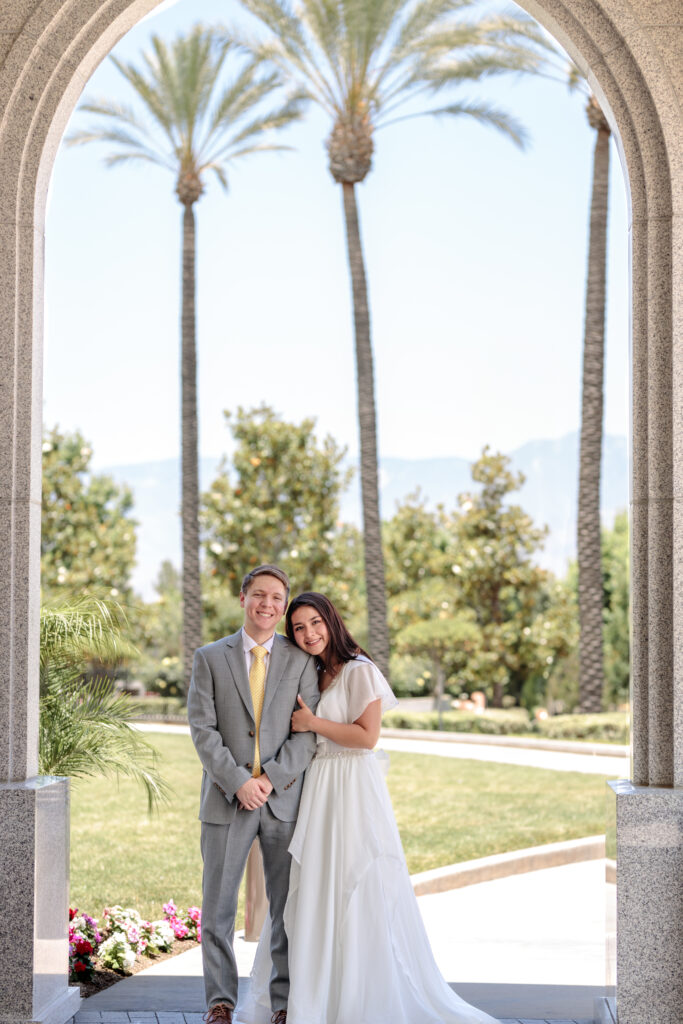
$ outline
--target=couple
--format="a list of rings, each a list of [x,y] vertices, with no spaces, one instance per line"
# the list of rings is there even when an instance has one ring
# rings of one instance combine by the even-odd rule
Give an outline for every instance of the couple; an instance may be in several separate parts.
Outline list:
[[[382,712],[397,703],[384,677],[351,637],[333,605],[321,594],[303,593],[291,601],[286,616],[287,638],[274,634],[289,599],[289,579],[279,567],[263,564],[243,577],[240,598],[245,624],[240,631],[196,651],[187,710],[193,739],[204,769],[200,810],[203,862],[202,951],[209,1024],[455,1024],[495,1024],[492,1018],[461,1000],[449,987],[436,967],[412,888],[382,771],[372,751],[379,737]],[[260,840],[270,912],[257,950],[250,993],[236,1010],[238,979],[233,940],[238,891],[249,850],[256,836]]]

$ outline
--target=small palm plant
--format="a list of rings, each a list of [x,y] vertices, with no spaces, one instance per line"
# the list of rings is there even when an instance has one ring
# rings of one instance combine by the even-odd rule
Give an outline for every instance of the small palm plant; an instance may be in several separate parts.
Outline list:
[[[83,672],[92,660],[111,665],[136,652],[125,636],[127,621],[123,608],[113,601],[86,596],[67,600],[52,600],[41,607],[40,634],[40,683],[39,770],[42,775],[129,777],[142,784],[146,791],[150,810],[170,793],[158,770],[156,752],[130,724],[136,709],[127,696],[112,692],[110,680],[100,678],[84,685]]]
[[[299,96],[279,97],[281,76],[258,56],[248,56],[239,42],[222,28],[197,25],[186,35],[179,35],[170,46],[154,35],[150,52],[143,54],[140,66],[111,59],[134,93],[135,107],[108,100],[86,101],[79,109],[95,118],[91,128],[74,131],[67,139],[68,144],[103,143],[112,148],[105,161],[109,167],[132,161],[159,166],[172,174],[177,199],[183,208],[181,329],[182,539],[183,649],[185,690],[189,686],[193,653],[203,640],[199,553],[199,509],[195,285],[196,244],[194,207],[204,193],[207,174],[213,174],[224,189],[228,189],[228,168],[237,160],[254,153],[289,148],[271,142],[271,134],[289,125],[301,115]]]
[[[354,316],[364,542],[370,650],[382,671],[388,673],[389,647],[379,504],[374,373],[367,283],[355,190],[371,170],[376,130],[400,120],[427,115],[472,118],[497,130],[521,147],[524,141],[523,127],[508,113],[488,102],[469,96],[439,102],[436,95],[471,86],[500,73],[534,73],[542,63],[547,40],[534,21],[522,15],[462,16],[475,7],[475,0],[299,0],[294,11],[285,0],[242,0],[245,7],[259,18],[271,32],[258,51],[279,68],[304,96],[324,110],[332,127],[327,141],[330,174],[342,188]]]

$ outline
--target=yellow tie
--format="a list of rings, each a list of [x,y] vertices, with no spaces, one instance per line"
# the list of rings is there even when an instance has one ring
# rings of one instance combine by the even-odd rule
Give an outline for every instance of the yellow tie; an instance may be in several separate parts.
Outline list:
[[[250,689],[254,713],[255,727],[255,744],[252,776],[257,777],[261,775],[260,749],[259,742],[259,731],[264,698],[266,673],[265,664],[266,647],[256,646],[251,649],[252,659],[249,678]]]

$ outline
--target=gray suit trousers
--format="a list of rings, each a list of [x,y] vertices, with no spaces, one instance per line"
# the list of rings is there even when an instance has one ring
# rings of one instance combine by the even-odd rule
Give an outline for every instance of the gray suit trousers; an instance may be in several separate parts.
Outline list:
[[[270,982],[271,1007],[273,1012],[287,1008],[289,984],[287,939],[283,921],[283,913],[288,891],[291,857],[288,850],[296,823],[275,818],[267,803],[257,810],[238,810],[231,824],[201,823],[201,847],[203,859],[202,953],[206,999],[208,1008],[220,1002],[237,1006],[238,974],[233,946],[234,930],[239,888],[252,842],[258,835],[262,853],[267,894],[271,910],[272,929],[271,952],[273,967]]]

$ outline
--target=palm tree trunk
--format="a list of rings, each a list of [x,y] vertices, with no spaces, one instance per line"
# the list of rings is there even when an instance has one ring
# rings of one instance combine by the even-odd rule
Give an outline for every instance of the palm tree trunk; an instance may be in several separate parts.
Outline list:
[[[352,286],[356,355],[358,415],[360,439],[360,463],[369,644],[369,649],[381,672],[389,678],[389,643],[387,619],[384,561],[382,547],[378,484],[378,465],[373,361],[370,333],[370,321],[365,270],[354,187],[352,183],[342,182],[348,255]]]
[[[182,274],[181,342],[181,441],[182,459],[181,508],[182,532],[182,603],[183,607],[182,640],[184,685],[186,694],[190,684],[194,652],[202,643],[202,618],[199,558],[199,506],[196,336],[195,294],[196,290],[195,275],[196,249],[195,222],[192,202],[184,203],[183,226]]]
[[[603,601],[600,519],[600,488],[603,415],[604,339],[606,292],[606,256],[609,162],[609,129],[604,121],[598,129],[595,147],[587,281],[583,369],[578,508],[577,527],[579,619],[580,629],[579,662],[580,683],[579,687],[580,709],[584,712],[601,712],[604,680],[602,627]]]

